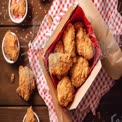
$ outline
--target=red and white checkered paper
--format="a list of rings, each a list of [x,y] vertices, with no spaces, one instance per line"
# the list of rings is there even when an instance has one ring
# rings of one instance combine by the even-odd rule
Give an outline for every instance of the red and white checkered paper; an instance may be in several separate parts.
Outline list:
[[[36,80],[37,88],[40,95],[43,99],[48,107],[49,113],[49,118],[51,122],[58,122],[58,119],[55,110],[55,108],[52,101],[52,97],[49,91],[49,87],[48,86],[44,75],[42,71],[41,67],[39,63],[38,56],[38,51],[44,47],[45,43],[46,43],[60,21],[62,17],[66,12],[70,6],[75,6],[77,5],[77,1],[74,2],[74,0],[54,0],[52,5],[49,11],[48,10],[48,15],[50,15],[53,19],[54,20],[52,25],[51,26],[47,19],[47,16],[45,16],[42,22],[36,37],[33,41],[33,42],[29,44],[28,56],[29,58],[30,65],[34,73]],[[71,111],[73,121],[81,122],[90,110],[95,114],[95,111],[97,107],[102,96],[110,90],[113,85],[114,85],[115,81],[112,80],[104,70],[105,69],[101,69],[100,73],[98,75],[90,88],[76,109]],[[103,18],[106,23],[114,35],[119,39],[118,37],[121,35],[122,35],[122,18],[118,12],[117,11],[118,0],[92,0]]]

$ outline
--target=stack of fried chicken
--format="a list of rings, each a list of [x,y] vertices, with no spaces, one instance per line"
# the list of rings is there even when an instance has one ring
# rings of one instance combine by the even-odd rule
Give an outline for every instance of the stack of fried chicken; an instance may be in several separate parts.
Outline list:
[[[49,55],[49,60],[48,58],[49,64],[49,71],[51,75],[55,75],[59,80],[57,87],[57,95],[58,101],[60,105],[66,107],[72,102],[74,97],[75,89],[79,88],[86,80],[90,72],[89,63],[89,61],[93,58],[94,54],[94,48],[93,44],[86,31],[85,28],[81,22],[77,22],[73,24],[71,23],[69,23],[64,31],[63,35],[60,41],[59,40],[55,47],[54,52]]]

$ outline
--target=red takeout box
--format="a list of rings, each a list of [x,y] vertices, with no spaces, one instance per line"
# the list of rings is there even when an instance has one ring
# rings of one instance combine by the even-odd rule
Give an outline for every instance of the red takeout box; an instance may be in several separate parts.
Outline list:
[[[100,47],[97,40],[95,35],[94,34],[92,27],[90,23],[86,17],[81,7],[77,6],[74,11],[71,12],[71,10],[69,13],[67,12],[63,21],[63,17],[59,24],[51,37],[48,41],[44,48],[44,52],[43,57],[44,63],[48,71],[48,58],[51,52],[52,53],[53,53],[55,46],[59,40],[61,40],[63,33],[66,27],[69,23],[74,23],[80,21],[84,24],[86,30],[89,35],[90,38],[94,46],[94,56],[92,60],[90,62],[90,73],[87,79],[83,85],[79,88],[75,94],[74,100],[73,101],[69,107],[70,111],[71,109],[75,109],[86,93],[87,91],[90,87],[94,80],[101,68],[101,63],[99,59],[100,59],[101,52]],[[48,72],[48,74],[51,78],[51,80],[53,83],[55,90],[58,82],[58,81],[54,75],[52,77]],[[48,80],[48,79],[49,78],[45,79]]]

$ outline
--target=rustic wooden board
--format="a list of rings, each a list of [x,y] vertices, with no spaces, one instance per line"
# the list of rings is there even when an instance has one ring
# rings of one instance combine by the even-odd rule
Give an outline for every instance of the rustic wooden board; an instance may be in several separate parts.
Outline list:
[[[51,1],[50,3],[44,3],[40,1],[42,0],[28,0],[28,14],[24,22],[18,25],[13,23],[10,19],[9,15],[8,14],[8,0],[0,0],[0,26],[4,26],[7,25],[5,26],[12,25],[20,26],[35,25],[40,25],[41,22],[44,16],[48,11],[51,5]]]
[[[0,107],[0,122],[22,122],[23,119],[25,114],[26,114],[27,107]],[[35,107],[33,107],[33,109],[38,116],[40,120],[40,122],[49,122],[49,119],[47,107],[39,106]]]
[[[29,102],[25,102],[22,98],[17,95],[16,90],[16,89],[18,85],[18,67],[21,63],[21,65],[26,65],[28,64],[27,55],[25,54],[23,53],[27,52],[28,47],[27,49],[28,42],[33,40],[35,37],[37,33],[40,24],[43,19],[43,18],[49,9],[52,3],[53,2],[47,3],[42,3],[41,0],[28,0],[29,4],[29,9],[28,14],[24,22],[20,24],[16,24],[12,22],[11,21],[8,14],[8,1],[4,0],[0,0],[0,49],[1,51],[1,48],[2,40],[6,31],[10,29],[12,31],[16,33],[20,41],[21,45],[21,54],[25,55],[20,55],[19,60],[13,65],[6,63],[2,55],[2,52],[0,51],[0,122],[21,122],[26,112],[27,105],[28,106],[33,104],[35,112],[39,115],[39,117],[41,122],[47,122],[49,121],[48,112],[47,108],[44,102],[37,92],[37,89],[34,93],[31,98]],[[98,122],[106,122],[110,121],[111,116],[117,113],[116,118],[122,120],[121,115],[122,117],[121,105],[122,107],[122,79],[120,79],[116,84],[111,90],[111,91],[106,94],[102,99],[98,108],[97,111],[101,113],[101,117],[99,120],[98,116],[93,116],[90,112],[84,121],[85,122],[93,122],[91,121]],[[118,10],[122,16],[122,1],[118,0]],[[13,83],[10,82],[10,77],[11,73],[15,73],[15,82]]]
[[[34,39],[34,38],[36,34],[33,35],[32,31],[33,27],[24,28],[16,27],[12,27],[9,29],[13,32],[15,32],[19,39],[21,45],[21,49],[20,54],[18,61],[14,64],[8,64],[4,59],[1,50],[0,52],[0,105],[25,105],[30,104],[43,105],[45,104],[41,98],[38,94],[36,90],[36,93],[35,91],[29,103],[24,101],[24,100],[20,98],[16,92],[16,88],[18,87],[18,68],[21,64],[22,65],[24,66],[29,64],[28,61],[27,55],[26,53],[28,49],[28,42]],[[1,27],[0,30],[0,45],[2,44],[2,40],[5,34],[8,29],[9,28]],[[15,75],[15,82],[13,83],[11,83],[10,78],[12,73],[16,74]],[[35,27],[34,32],[37,33],[38,29],[38,27]],[[1,47],[0,46],[0,51],[1,49]]]

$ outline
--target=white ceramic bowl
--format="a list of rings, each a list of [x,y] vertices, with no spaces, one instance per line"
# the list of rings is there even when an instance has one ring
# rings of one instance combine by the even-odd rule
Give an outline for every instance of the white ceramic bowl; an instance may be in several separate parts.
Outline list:
[[[33,112],[35,117],[37,121],[38,122],[40,122],[39,118],[35,112]],[[25,122],[26,117],[26,113],[23,119],[23,122]]]
[[[7,62],[11,64],[15,63],[17,60],[19,56],[20,48],[20,44],[18,38],[15,33],[11,32],[11,33],[17,37],[17,40],[18,44],[17,42],[18,46],[17,44],[19,50],[18,53],[18,55],[16,61],[11,60],[7,58],[5,53],[4,51],[4,47],[5,35],[2,42],[2,50],[3,56],[6,61]]]
[[[19,24],[19,23],[23,22],[26,17],[28,10],[28,4],[27,0],[25,0],[26,8],[25,14],[22,18],[18,18],[20,19],[14,17],[14,16],[11,15],[10,9],[11,1],[13,0],[9,0],[8,6],[8,10],[9,16],[12,22]],[[19,1],[20,0],[18,0],[18,1]]]

